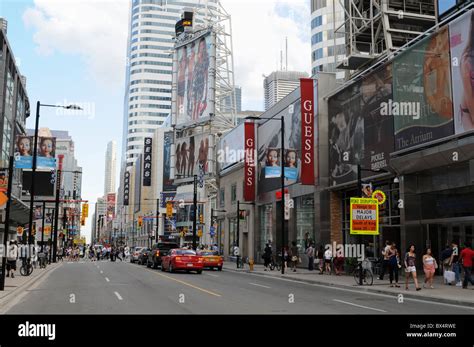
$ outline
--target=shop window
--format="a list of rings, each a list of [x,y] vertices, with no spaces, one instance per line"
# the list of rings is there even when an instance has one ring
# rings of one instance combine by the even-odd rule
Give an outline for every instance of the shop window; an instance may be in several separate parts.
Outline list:
[[[308,196],[299,197],[295,199],[296,220],[296,233],[297,237],[296,239],[298,247],[300,252],[304,252],[311,242],[315,243],[314,242],[315,238],[314,221],[314,199],[313,195],[306,195]]]
[[[219,205],[221,208],[225,207],[225,188],[221,188],[219,194]]]

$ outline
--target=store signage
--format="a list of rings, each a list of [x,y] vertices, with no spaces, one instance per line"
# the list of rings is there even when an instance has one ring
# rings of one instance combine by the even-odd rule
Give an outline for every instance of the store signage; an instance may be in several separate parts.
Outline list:
[[[130,186],[130,172],[126,171],[125,173],[124,180],[124,193],[123,204],[124,206],[128,206],[129,204]]]
[[[350,234],[355,235],[379,235],[379,228],[378,201],[377,199],[361,198],[351,198],[350,203]]]
[[[301,137],[301,161],[302,165],[301,170],[301,185],[314,185],[314,179],[315,175],[314,168],[314,138],[315,126],[314,117],[315,113],[314,108],[314,96],[313,79],[300,79],[301,99],[301,122],[302,126]]]
[[[252,122],[246,122],[244,130],[245,138],[245,166],[244,189],[244,201],[254,201],[255,197],[255,169],[256,165],[255,150],[255,124]]]
[[[144,141],[144,145],[143,176],[143,186],[151,186],[152,161],[152,138],[145,138]]]
[[[382,205],[384,204],[386,200],[386,196],[384,192],[380,190],[373,191],[372,198],[377,200],[378,201],[378,205]]]

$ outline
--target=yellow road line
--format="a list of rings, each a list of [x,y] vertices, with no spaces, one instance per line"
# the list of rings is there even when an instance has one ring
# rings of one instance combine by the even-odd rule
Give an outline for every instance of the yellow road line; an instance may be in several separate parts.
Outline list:
[[[174,278],[158,272],[150,271],[152,270],[146,270],[152,273],[166,278],[185,285],[201,291],[214,296],[221,297],[221,295],[207,290],[191,284],[184,281],[180,280]]]

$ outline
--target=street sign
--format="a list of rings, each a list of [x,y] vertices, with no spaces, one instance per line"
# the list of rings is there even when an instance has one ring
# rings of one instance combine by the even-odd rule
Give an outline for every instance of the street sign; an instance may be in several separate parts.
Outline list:
[[[379,235],[379,228],[378,204],[378,200],[374,199],[364,198],[351,198],[350,203],[350,234],[355,235]]]
[[[384,204],[386,200],[386,196],[384,192],[380,190],[373,191],[372,198],[377,200],[378,201],[378,205],[382,205]]]
[[[198,184],[200,188],[203,188],[204,170],[204,164],[200,163],[199,164],[199,171],[198,180]]]

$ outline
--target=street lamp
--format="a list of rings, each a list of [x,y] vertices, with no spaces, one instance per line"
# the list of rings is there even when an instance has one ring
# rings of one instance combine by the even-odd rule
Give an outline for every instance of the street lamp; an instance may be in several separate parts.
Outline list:
[[[211,208],[211,226],[214,226],[214,213],[227,213],[227,211],[225,210],[217,210],[213,208]],[[219,251],[220,249],[219,234],[217,234],[217,240],[219,244],[218,247]],[[220,251],[219,254],[221,253]]]
[[[283,159],[285,147],[284,146],[284,131],[285,127],[284,123],[284,119],[283,115],[280,119],[276,118],[262,117],[249,116],[244,119],[247,120],[267,120],[274,121],[281,120],[281,158],[280,156],[281,164],[281,230],[282,234],[281,239],[282,244],[281,247],[281,273],[284,274],[284,266],[285,262],[284,258],[285,236],[285,191],[284,193],[285,188],[284,179],[285,181],[284,172],[284,163]]]
[[[31,182],[30,195],[30,203],[29,226],[29,234],[27,239],[27,243],[30,244],[32,232],[33,214],[34,203],[35,191],[35,180],[37,161],[37,155],[38,135],[39,127],[40,107],[43,106],[43,107],[60,108],[78,110],[83,110],[79,106],[73,105],[63,106],[59,105],[41,104],[40,101],[37,101],[36,109],[35,130],[34,138],[33,157]],[[56,247],[53,243],[53,252]],[[53,254],[53,261],[55,261],[55,258]]]

